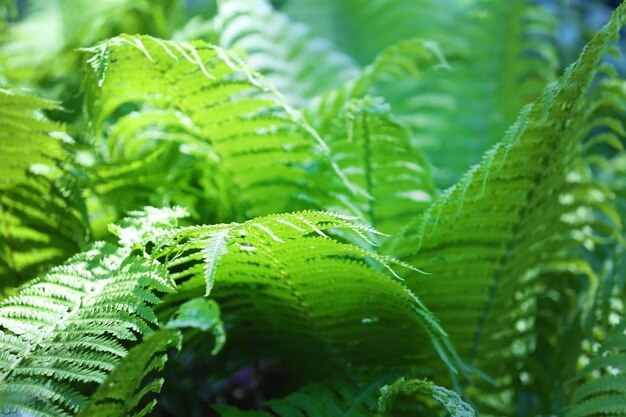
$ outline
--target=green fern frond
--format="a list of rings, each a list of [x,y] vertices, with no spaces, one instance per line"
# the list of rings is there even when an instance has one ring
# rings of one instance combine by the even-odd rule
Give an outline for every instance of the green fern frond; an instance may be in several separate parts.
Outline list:
[[[285,13],[308,24],[317,35],[328,37],[359,62],[368,63],[386,47],[414,37],[429,39],[439,44],[451,67],[452,71],[433,71],[417,80],[409,78],[379,85],[375,94],[383,96],[392,106],[397,116],[414,131],[416,143],[438,169],[435,173],[438,186],[445,187],[454,184],[469,167],[479,161],[482,154],[501,137],[524,105],[534,100],[541,92],[544,86],[555,79],[558,61],[553,43],[556,22],[545,6],[531,0],[475,0],[471,1],[445,0],[417,0],[410,2],[402,0],[388,0],[364,3],[359,0],[324,1],[288,0],[284,7]]]
[[[321,138],[288,107],[284,105],[276,92],[266,87],[237,59],[221,49],[202,42],[192,43],[165,41],[145,36],[135,37],[125,35],[111,40],[89,50],[92,69],[87,76],[88,114],[92,118],[95,135],[105,137],[103,159],[116,163],[130,163],[150,157],[160,145],[168,149],[165,154],[191,159],[187,165],[201,171],[194,182],[205,197],[201,205],[214,210],[213,216],[205,220],[228,220],[245,218],[260,214],[286,211],[287,207],[316,207],[315,198],[324,199],[327,191],[313,189],[311,184],[316,170],[325,163],[327,148]],[[159,176],[171,164],[163,162],[158,172]],[[170,188],[181,187],[180,182]]]
[[[363,190],[359,195],[351,199],[365,216],[365,221],[384,233],[392,233],[400,229],[418,213],[424,210],[432,201],[435,191],[429,166],[422,154],[410,146],[410,133],[393,119],[388,105],[381,100],[368,97],[360,100],[349,101],[335,119],[324,136],[332,151],[333,159],[353,186]]]
[[[219,45],[225,48],[237,48],[246,52],[248,65],[263,75],[268,82],[284,93],[290,104],[303,108],[309,99],[326,91],[339,86],[358,74],[358,67],[352,59],[336,50],[335,46],[325,39],[315,37],[305,25],[291,21],[286,15],[274,10],[267,0],[225,0],[220,2],[218,15],[214,20],[214,26],[219,38]]]
[[[394,404],[399,396],[413,396],[409,402],[414,402],[418,398],[427,405],[431,406],[436,405],[445,409],[449,417],[475,417],[475,412],[472,407],[468,404],[455,392],[440,386],[438,386],[429,381],[425,380],[409,379],[401,378],[390,384],[381,388],[378,403],[378,411],[382,416],[392,415],[391,410],[394,409]],[[420,396],[427,396],[424,399]]]
[[[64,148],[64,141],[72,140],[64,134],[64,127],[45,118],[41,112],[57,108],[57,104],[8,87],[0,87],[0,298],[7,287],[18,285],[26,279],[32,278],[45,267],[65,259],[77,251],[87,234],[86,226],[77,201],[80,197],[71,190],[71,180],[66,177],[63,166],[69,162],[69,154]]]
[[[303,417],[324,416],[365,417],[398,415],[391,412],[396,397],[419,393],[421,397],[414,396],[407,401],[416,409],[417,403],[429,407],[437,404],[445,409],[450,417],[471,417],[475,415],[473,409],[467,404],[454,392],[424,380],[408,380],[401,378],[388,385],[384,383],[391,378],[357,378],[362,380],[356,383],[353,377],[349,379],[335,379],[316,384],[309,385],[282,399],[268,401],[264,404],[270,412],[242,411],[233,407],[221,406],[214,407],[222,417],[268,417],[272,416],[287,417],[299,416]]]
[[[164,382],[162,378],[149,379],[153,375],[161,371],[168,359],[168,349],[180,350],[182,342],[180,332],[172,330],[160,330],[145,337],[141,343],[133,347],[128,353],[116,366],[81,410],[77,417],[140,417],[148,415],[156,403],[156,398],[146,402],[146,397],[151,393],[159,393]]]
[[[128,345],[134,343],[144,334],[150,333],[158,321],[150,306],[158,301],[157,292],[171,292],[173,288],[162,267],[143,259],[128,255],[128,249],[117,250],[98,242],[89,250],[71,258],[66,265],[54,268],[46,275],[25,285],[17,295],[9,297],[0,304],[0,383],[0,410],[4,413],[23,413],[41,416],[72,416],[85,405],[90,385],[102,383],[126,354]]]
[[[626,321],[623,321],[608,332],[605,339],[596,354],[580,372],[579,379],[585,381],[573,393],[570,401],[570,407],[565,414],[566,417],[581,417],[601,415],[612,416],[626,416]]]
[[[534,349],[536,339],[533,328],[539,294],[562,287],[566,278],[584,277],[588,284],[587,300],[593,299],[593,289],[597,284],[596,272],[583,255],[574,251],[592,246],[601,240],[599,235],[616,236],[619,225],[612,222],[611,195],[593,176],[586,158],[585,140],[596,124],[594,108],[599,104],[588,97],[591,84],[599,70],[599,65],[622,26],[625,9],[622,5],[615,13],[610,23],[595,36],[576,63],[569,67],[559,82],[550,86],[536,102],[525,108],[504,139],[485,154],[482,163],[469,171],[458,184],[445,192],[428,209],[395,239],[390,252],[433,275],[427,282],[422,276],[407,277],[407,285],[417,294],[427,300],[462,355],[492,375],[508,375],[500,381],[505,385],[511,383],[511,369],[507,364],[525,356]]]
[[[340,215],[321,212],[301,212],[262,217],[243,223],[178,228],[156,240],[152,256],[164,261],[178,285],[178,292],[165,299],[162,315],[167,315],[167,307],[206,293],[219,303],[225,320],[230,319],[229,326],[230,353],[237,351],[244,357],[265,354],[298,363],[298,377],[318,376],[372,363],[380,363],[392,368],[422,363],[432,373],[465,370],[436,320],[417,298],[392,276],[394,266],[409,267],[392,259],[331,238],[328,234],[342,229],[366,239],[371,230],[368,226],[359,225]],[[315,363],[304,364],[297,360],[304,355],[315,356]],[[254,342],[255,352],[244,349]]]

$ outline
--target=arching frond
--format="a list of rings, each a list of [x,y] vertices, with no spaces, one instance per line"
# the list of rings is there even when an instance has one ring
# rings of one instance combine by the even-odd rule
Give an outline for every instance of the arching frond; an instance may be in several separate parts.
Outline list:
[[[287,14],[306,23],[320,36],[328,37],[361,63],[368,63],[386,47],[410,38],[419,37],[439,43],[453,71],[434,71],[418,80],[407,79],[381,85],[376,94],[385,97],[399,117],[414,130],[416,143],[438,169],[436,179],[439,186],[446,187],[455,183],[470,166],[479,162],[481,155],[503,135],[522,107],[536,98],[546,84],[555,79],[558,64],[553,44],[555,20],[545,6],[531,0],[446,0],[442,1],[426,0],[381,0],[364,3],[359,0],[324,1],[288,0],[283,8]]]
[[[70,158],[63,145],[64,134],[64,127],[45,118],[41,111],[57,108],[55,103],[4,86],[0,90],[0,299],[6,287],[16,286],[25,280],[32,278],[46,266],[62,261],[77,251],[86,234],[86,229],[75,199],[79,198],[70,190],[60,167]]]
[[[524,110],[505,138],[487,153],[480,164],[468,172],[459,183],[442,194],[423,215],[410,224],[394,242],[390,252],[432,274],[430,279],[415,275],[406,279],[408,287],[428,301],[462,355],[493,376],[507,375],[500,380],[506,387],[512,380],[509,362],[525,356],[534,349],[536,338],[533,328],[539,294],[562,287],[567,278],[585,277],[592,294],[597,274],[581,252],[597,243],[598,234],[614,234],[617,226],[610,203],[611,195],[593,176],[586,158],[585,140],[596,124],[594,109],[600,104],[587,95],[600,63],[621,28],[625,9],[623,5],[615,13],[610,23],[594,37],[577,62],[569,67],[559,82],[548,87],[540,99]]]
[[[315,172],[325,160],[326,146],[312,129],[306,125],[286,106],[275,92],[263,86],[243,64],[220,48],[201,42],[192,43],[165,41],[149,37],[122,36],[110,40],[90,50],[92,70],[88,76],[88,114],[93,120],[95,134],[104,137],[105,157],[112,162],[128,164],[151,157],[157,151],[172,158],[160,161],[159,175],[179,158],[185,158],[188,169],[200,171],[190,185],[204,197],[195,207],[204,210],[204,220],[225,220],[240,219],[273,212],[283,212],[289,207],[315,207],[315,197],[324,198],[326,191],[311,189]],[[166,188],[178,188],[185,185],[178,181]]]
[[[435,358],[443,360],[452,372],[464,369],[435,319],[416,297],[397,280],[379,270],[392,271],[397,261],[328,237],[328,233],[341,229],[365,237],[371,231],[368,227],[358,225],[339,215],[320,212],[300,212],[291,214],[271,215],[240,223],[179,228],[155,241],[153,256],[163,260],[178,283],[178,292],[165,300],[165,306],[206,293],[218,302],[229,327],[230,353],[237,352],[243,357],[268,355],[297,364],[297,377],[318,376],[374,362],[392,368],[423,364],[422,372],[429,373],[445,372],[445,366]],[[315,356],[314,363],[303,363],[298,358]],[[254,352],[244,349],[252,343],[256,346]]]
[[[435,191],[428,163],[420,152],[411,147],[409,131],[394,120],[387,104],[381,100],[368,97],[361,100],[350,100],[336,116],[334,122],[326,131],[324,136],[332,152],[333,158],[353,186],[363,190],[360,194],[350,199],[364,215],[365,221],[384,233],[393,233],[400,229],[418,213],[424,210],[432,201]]]
[[[0,411],[6,414],[21,413],[43,416],[70,416],[81,410],[86,403],[86,395],[93,383],[100,384],[127,353],[126,347],[136,342],[142,335],[150,332],[157,320],[150,306],[159,301],[157,293],[172,292],[172,286],[163,268],[138,257],[128,255],[128,249],[115,250],[110,246],[98,243],[87,251],[73,257],[66,265],[57,267],[41,278],[29,282],[17,295],[9,297],[0,303]]]
[[[304,107],[309,99],[335,87],[358,75],[358,67],[351,58],[339,52],[327,39],[315,37],[305,25],[292,21],[285,15],[274,10],[267,0],[225,0],[220,2],[219,12],[214,21],[214,28],[219,38],[219,45],[225,48],[237,48],[246,52],[248,65],[265,76],[268,81],[286,96],[289,103],[295,106]]]

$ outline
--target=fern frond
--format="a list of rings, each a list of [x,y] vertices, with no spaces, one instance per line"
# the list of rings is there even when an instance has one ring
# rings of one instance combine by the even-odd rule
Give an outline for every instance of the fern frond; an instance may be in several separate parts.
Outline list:
[[[422,0],[411,2],[400,0],[387,0],[364,3],[359,0],[320,0],[313,3],[306,0],[287,0],[282,7],[283,11],[295,20],[305,22],[317,36],[329,38],[340,48],[362,65],[370,63],[385,47],[406,39],[416,37],[439,40],[436,36],[458,24],[462,3],[455,0],[450,1]]]
[[[303,108],[309,99],[326,91],[339,86],[358,74],[358,67],[352,59],[336,50],[335,46],[325,39],[315,37],[305,25],[291,21],[286,15],[274,10],[267,0],[223,0],[219,6],[219,12],[213,22],[219,38],[219,45],[225,48],[237,48],[246,52],[248,65],[263,75],[267,81],[284,94],[290,104]]]
[[[425,395],[421,398],[413,397],[409,401],[415,408],[418,402],[426,406],[430,406],[436,403],[445,408],[450,417],[471,417],[475,415],[471,407],[467,404],[454,392],[438,386],[430,382],[421,380],[406,380],[402,378],[388,385],[384,385],[389,378],[357,378],[357,383],[353,377],[349,379],[336,379],[306,386],[294,393],[280,400],[267,401],[265,405],[271,412],[242,411],[232,407],[220,406],[215,407],[222,417],[267,417],[275,415],[281,417],[299,416],[303,417],[324,416],[366,417],[391,415],[392,404],[397,396],[418,393]]]
[[[168,349],[180,350],[182,342],[180,332],[172,330],[160,330],[145,337],[141,343],[133,347],[128,353],[116,366],[81,410],[77,417],[139,417],[148,415],[156,403],[155,398],[146,403],[146,397],[151,393],[159,393],[164,382],[162,378],[149,379],[153,375],[161,371],[168,359]]]
[[[427,300],[462,355],[492,375],[507,375],[500,380],[504,386],[511,383],[511,369],[508,364],[526,356],[535,346],[534,321],[537,315],[537,299],[544,291],[561,289],[566,278],[585,278],[592,291],[596,283],[596,271],[579,251],[595,244],[600,234],[616,235],[617,224],[611,222],[611,195],[593,176],[586,158],[585,140],[595,125],[595,103],[588,95],[593,80],[601,69],[600,63],[622,26],[626,7],[621,6],[615,13],[610,23],[595,36],[576,63],[569,67],[559,82],[548,87],[542,96],[523,111],[504,139],[485,154],[481,164],[468,171],[459,183],[445,192],[395,240],[389,252],[432,274],[427,284],[422,276],[407,277],[407,285],[417,294]]]
[[[376,95],[381,95],[387,99],[396,99],[388,95],[384,88],[379,88],[386,83],[395,84],[401,81],[413,83],[418,79],[420,75],[428,70],[441,70],[448,69],[448,65],[438,45],[433,41],[417,38],[412,38],[397,42],[387,47],[378,54],[371,64],[365,67],[360,73],[337,88],[326,92],[312,99],[304,111],[307,118],[317,130],[323,133],[327,131],[329,126],[349,100],[360,99],[369,94]]]
[[[159,147],[169,149],[164,153],[190,159],[187,165],[200,171],[194,183],[203,195],[202,207],[214,209],[214,213],[204,216],[205,220],[219,221],[245,218],[260,214],[285,211],[289,207],[315,207],[315,196],[323,200],[326,190],[314,190],[311,185],[315,171],[326,159],[327,148],[319,136],[292,111],[273,90],[266,87],[237,59],[220,48],[201,42],[172,42],[144,36],[136,37],[124,35],[110,40],[90,50],[92,70],[87,77],[88,111],[97,136],[106,137],[104,159],[118,163],[130,163],[150,157]],[[158,174],[171,165],[166,160],[159,169]]]
[[[453,0],[446,1],[418,0],[410,2],[402,0],[382,0],[364,4],[358,0],[308,2],[304,0],[288,0],[283,8],[287,14],[306,23],[320,36],[327,36],[359,62],[368,63],[386,47],[417,36],[439,43],[452,71],[433,71],[416,80],[410,78],[380,84],[376,93],[386,99],[403,122],[414,131],[416,144],[424,151],[436,168],[436,183],[443,188],[454,184],[469,167],[479,161],[482,154],[502,136],[521,108],[540,94],[544,86],[555,79],[558,61],[553,43],[556,20],[543,5],[531,0],[481,0],[465,2]]]
[[[117,250],[98,242],[89,250],[72,257],[66,265],[54,268],[46,275],[25,285],[16,296],[7,297],[0,305],[0,394],[3,398],[0,409],[4,413],[22,413],[44,416],[74,416],[86,403],[85,397],[92,383],[101,384],[127,353],[126,346],[135,342],[144,334],[151,332],[157,320],[150,306],[158,300],[156,292],[172,292],[172,285],[162,267],[128,254],[128,249]]]
[[[604,341],[594,357],[590,361],[581,371],[578,378],[584,382],[574,391],[570,401],[570,407],[565,414],[566,417],[580,417],[600,415],[615,416],[626,416],[626,321],[622,320],[620,324],[616,325],[607,333]]]
[[[260,217],[244,223],[178,228],[156,241],[152,255],[164,261],[178,285],[178,292],[165,300],[165,307],[207,293],[218,302],[229,327],[230,353],[237,352],[243,357],[266,355],[297,363],[298,376],[333,374],[342,369],[375,363],[393,368],[421,364],[437,373],[446,370],[436,358],[440,358],[452,372],[465,370],[436,320],[417,298],[396,279],[378,270],[386,270],[391,274],[397,261],[331,238],[328,233],[342,229],[365,237],[371,228],[355,224],[341,215],[321,212],[301,212]],[[301,357],[316,357],[315,363],[301,363]],[[254,353],[244,348],[254,343]]]
[[[0,295],[8,287],[18,285],[26,279],[32,278],[46,266],[63,260],[77,251],[86,236],[86,227],[76,201],[77,196],[66,187],[62,165],[68,162],[70,156],[64,148],[64,130],[62,125],[49,121],[43,116],[42,111],[56,109],[58,104],[6,87],[0,88]]]
[[[348,101],[324,136],[332,151],[333,159],[353,186],[363,190],[360,194],[351,199],[365,215],[365,221],[384,233],[393,233],[400,229],[418,213],[424,210],[432,201],[435,191],[429,166],[422,154],[411,147],[409,131],[393,119],[388,105],[381,100],[365,97],[364,99]]]

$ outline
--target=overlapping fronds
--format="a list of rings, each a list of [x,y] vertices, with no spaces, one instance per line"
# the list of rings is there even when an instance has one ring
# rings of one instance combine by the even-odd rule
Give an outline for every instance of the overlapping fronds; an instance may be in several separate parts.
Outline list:
[[[159,393],[164,381],[162,377],[151,378],[154,374],[158,374],[163,368],[168,359],[168,349],[180,350],[182,342],[180,332],[172,330],[160,330],[145,337],[141,343],[132,348],[108,376],[93,395],[89,399],[88,403],[81,410],[77,417],[138,417],[148,415],[156,403],[156,399],[147,400],[148,395],[152,393]]]
[[[536,341],[533,330],[539,294],[575,284],[580,276],[586,280],[591,300],[596,283],[596,274],[584,255],[584,248],[593,247],[599,234],[611,238],[619,224],[611,207],[611,193],[594,179],[586,158],[585,140],[596,124],[595,109],[601,104],[587,94],[603,58],[621,29],[625,10],[623,5],[615,13],[610,23],[595,36],[576,63],[569,67],[559,82],[550,86],[536,102],[526,107],[504,139],[490,150],[479,165],[469,171],[458,184],[445,192],[395,240],[390,252],[433,275],[429,278],[419,275],[407,277],[407,285],[421,297],[427,300],[462,355],[493,376],[507,375],[499,381],[506,385],[512,381],[508,358],[523,358],[534,349]]]
[[[179,284],[177,293],[167,298],[165,305],[206,293],[218,302],[229,327],[230,352],[258,358],[264,354],[290,361],[315,356],[316,360],[308,365],[298,361],[298,377],[312,374],[317,376],[375,362],[391,368],[421,363],[423,372],[446,371],[441,358],[452,372],[464,369],[438,323],[422,303],[393,276],[393,267],[408,267],[391,259],[329,237],[328,232],[344,230],[365,238],[373,231],[368,227],[358,225],[339,215],[320,212],[300,212],[291,214],[273,215],[239,223],[181,228],[155,239],[152,255],[163,261]],[[256,347],[254,352],[241,348],[252,344]]]
[[[41,111],[56,108],[55,103],[3,86],[0,90],[0,296],[6,286],[15,286],[24,280],[33,277],[45,266],[60,262],[77,251],[86,234],[85,227],[75,200],[77,196],[68,189],[68,182],[63,180],[61,167],[70,157],[63,147],[64,127],[45,118]]]
[[[354,187],[358,187],[363,191],[351,199],[363,214],[366,222],[382,232],[390,234],[399,230],[418,213],[424,210],[431,203],[435,190],[428,163],[419,151],[410,147],[410,132],[393,119],[388,105],[381,100],[368,97],[364,99],[349,101],[328,129],[324,137],[332,151],[333,159]]]
[[[315,37],[305,25],[292,21],[284,14],[274,10],[267,0],[225,0],[220,2],[218,15],[214,20],[214,28],[219,38],[219,45],[225,48],[237,48],[246,52],[248,65],[265,76],[268,82],[284,94],[290,104],[303,108],[309,99],[327,90],[338,87],[358,74],[358,67],[351,58],[337,50],[327,39]]]
[[[0,305],[0,397],[0,408],[3,413],[33,413],[39,416],[72,416],[83,407],[91,384],[101,383],[127,353],[126,345],[137,341],[143,334],[150,333],[157,320],[150,306],[159,301],[157,293],[172,292],[172,286],[163,267],[134,256],[129,256],[126,249],[118,250],[103,244],[95,244],[92,248],[73,257],[66,265],[53,268],[47,275],[29,282],[17,295],[5,299]]]
[[[449,67],[438,45],[434,41],[418,38],[410,38],[390,45],[380,52],[373,61],[360,72],[357,76],[349,80],[339,87],[328,91],[312,99],[307,106],[305,110],[306,117],[319,132],[325,133],[334,119],[338,116],[345,104],[352,99],[360,99],[369,94],[374,95],[380,95],[396,104],[398,97],[394,94],[390,94],[389,86],[405,86],[415,84],[422,74],[431,70],[435,72],[448,70]]]
[[[204,220],[226,220],[239,219],[275,212],[284,212],[286,208],[315,206],[315,194],[322,195],[327,191],[311,189],[312,177],[325,159],[326,146],[312,129],[299,120],[272,90],[265,88],[243,64],[220,48],[201,42],[192,43],[165,41],[145,36],[135,37],[125,35],[108,41],[90,50],[92,70],[87,78],[88,114],[92,118],[95,135],[104,136],[105,158],[115,163],[130,163],[149,158],[156,152],[187,159],[186,167],[200,171],[191,183],[204,198],[199,206],[214,212],[203,215]],[[186,188],[179,179],[172,186],[159,182],[153,187]],[[169,159],[164,161],[157,172],[161,174],[174,163]]]
[[[523,106],[537,97],[545,85],[555,78],[558,64],[553,44],[555,20],[545,7],[532,0],[504,0],[444,1],[420,0],[409,2],[401,0],[385,0],[363,3],[358,0],[326,1],[312,3],[305,0],[288,0],[284,7],[285,13],[308,24],[320,36],[329,37],[359,62],[368,63],[386,47],[410,38],[419,37],[438,42],[451,66],[452,71],[433,71],[418,80],[406,79],[380,85],[377,92],[392,104],[395,113],[414,130],[416,142],[437,169],[437,184],[444,187],[454,184],[471,165],[478,163],[482,154],[501,137]]]
[[[565,414],[566,417],[583,417],[600,415],[611,416],[626,416],[626,320],[620,323],[607,332],[604,340],[598,349],[595,355],[581,371],[579,377],[583,383],[574,391],[570,401],[570,407]]]
[[[554,45],[555,19],[543,4],[530,0],[477,0],[468,4],[452,31],[458,30],[460,39],[452,46],[438,37],[433,38],[441,42],[453,70],[428,73],[413,85],[388,86],[387,96],[396,97],[395,111],[416,131],[416,143],[426,153],[437,170],[436,182],[443,187],[453,185],[470,166],[479,162],[481,155],[502,137],[506,130],[514,121],[521,108],[538,97],[545,86],[556,78],[558,62]]]

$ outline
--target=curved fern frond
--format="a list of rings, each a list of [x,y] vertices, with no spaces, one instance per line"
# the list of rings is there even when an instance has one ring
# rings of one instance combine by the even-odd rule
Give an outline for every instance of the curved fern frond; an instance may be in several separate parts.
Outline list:
[[[623,321],[608,332],[604,341],[594,357],[590,361],[580,372],[579,379],[585,381],[573,393],[570,402],[570,407],[565,414],[566,417],[583,417],[600,415],[613,416],[626,416],[626,321]]]
[[[119,362],[93,395],[89,398],[88,402],[81,410],[77,417],[140,417],[148,415],[156,403],[156,398],[147,402],[146,397],[151,393],[159,393],[164,381],[161,377],[150,379],[154,374],[158,374],[164,367],[168,359],[168,349],[180,350],[182,342],[180,332],[173,330],[160,330],[146,336],[141,343],[133,347],[123,359]]]
[[[319,131],[323,133],[327,131],[329,126],[341,111],[345,104],[353,99],[360,99],[369,94],[382,96],[388,100],[396,100],[395,96],[389,95],[384,86],[402,82],[415,83],[421,74],[429,70],[437,70],[450,69],[438,45],[433,41],[417,38],[412,38],[397,42],[387,47],[378,54],[371,64],[365,67],[359,75],[349,80],[339,87],[313,98],[305,109],[307,120]]]
[[[593,298],[593,291],[597,283],[595,270],[584,256],[585,247],[592,247],[600,240],[598,235],[616,236],[618,227],[611,204],[611,193],[594,178],[586,158],[585,140],[596,124],[594,109],[600,104],[588,95],[593,79],[603,67],[599,65],[622,27],[625,9],[623,4],[615,13],[610,23],[595,36],[576,63],[569,67],[559,82],[550,86],[536,102],[526,108],[503,140],[486,153],[481,163],[469,171],[458,184],[441,195],[424,214],[411,223],[393,242],[389,252],[432,274],[432,279],[425,280],[423,276],[407,277],[407,286],[425,299],[448,331],[461,354],[493,376],[507,375],[500,380],[504,386],[512,382],[510,363],[525,356],[534,349],[537,335],[533,332],[538,296],[549,290],[564,290],[566,277],[587,279],[587,301]]]
[[[331,150],[334,160],[353,186],[364,190],[351,200],[365,216],[366,222],[384,233],[393,233],[400,229],[418,213],[424,210],[432,201],[435,191],[428,163],[420,152],[410,147],[410,132],[393,119],[388,105],[381,100],[368,97],[360,100],[349,101],[335,119],[324,136]]]
[[[77,251],[86,236],[86,227],[76,201],[77,196],[68,189],[61,166],[68,162],[69,155],[64,148],[63,139],[71,140],[63,133],[64,127],[45,118],[41,111],[57,108],[57,104],[7,87],[0,87],[0,297],[7,286],[15,286],[27,279],[33,277],[45,267],[65,259]]]
[[[429,381],[425,380],[409,379],[401,378],[390,384],[381,388],[380,392],[378,412],[383,416],[392,415],[391,410],[394,409],[394,404],[399,396],[412,396],[409,402],[414,403],[419,398],[426,405],[431,406],[436,405],[445,409],[449,417],[475,417],[475,412],[472,407],[468,404],[455,392],[440,386],[438,386]]]
[[[384,385],[387,378],[370,379],[366,378],[357,382],[352,379],[336,379],[306,386],[294,393],[280,400],[267,401],[265,405],[271,412],[242,411],[233,407],[219,406],[214,407],[222,417],[268,417],[272,416],[287,417],[311,417],[315,416],[352,417],[365,417],[398,415],[391,412],[394,400],[399,396],[418,393],[424,396],[410,398],[409,401],[416,411],[416,402],[428,407],[437,404],[445,409],[450,417],[471,417],[475,415],[473,409],[467,404],[454,392],[438,386],[430,382],[421,380],[406,380],[402,378],[388,385]]]
[[[326,191],[313,189],[311,185],[316,170],[326,159],[327,147],[318,135],[287,106],[274,91],[264,87],[242,63],[218,47],[201,42],[171,42],[145,36],[137,37],[123,35],[90,49],[92,70],[87,77],[88,110],[96,136],[105,136],[103,159],[117,163],[129,163],[147,158],[156,152],[188,159],[187,166],[201,171],[192,183],[205,198],[195,206],[215,211],[202,216],[207,221],[241,219],[260,214],[285,211],[289,207],[316,207],[315,198],[324,199]],[[172,163],[166,159],[158,170],[159,175]],[[182,186],[179,181],[173,188]]]
[[[0,375],[0,410],[4,413],[21,413],[57,417],[75,415],[86,403],[86,397],[92,384],[101,384],[127,353],[127,346],[134,343],[144,334],[151,332],[157,320],[150,306],[159,301],[157,292],[171,292],[173,288],[163,267],[128,254],[128,249],[117,250],[98,242],[89,250],[72,257],[66,265],[53,268],[48,274],[27,284],[17,295],[9,297],[0,304]]]
[[[330,238],[329,233],[342,230],[365,237],[371,228],[355,224],[341,215],[319,212],[300,212],[291,214],[270,215],[241,223],[180,228],[156,240],[152,255],[164,261],[178,285],[178,292],[165,300],[164,307],[207,293],[219,303],[225,321],[229,327],[230,353],[237,352],[243,357],[266,355],[297,364],[298,373],[295,377],[321,376],[370,363],[379,363],[391,368],[423,364],[422,371],[435,373],[447,370],[436,358],[443,360],[451,372],[465,370],[436,320],[417,298],[393,277],[378,270],[382,269],[394,274],[392,267],[397,261]],[[315,356],[314,363],[304,363],[298,358]],[[254,352],[244,348],[252,343],[255,347]]]
[[[263,75],[267,81],[284,94],[290,104],[303,108],[310,98],[337,87],[358,74],[358,67],[351,58],[341,53],[326,39],[315,37],[305,25],[291,21],[287,16],[274,10],[266,0],[225,0],[220,2],[218,14],[214,20],[214,26],[219,38],[219,45],[225,48],[237,48],[246,52],[248,65]]]
[[[384,0],[365,3],[358,0],[324,1],[312,3],[305,0],[288,0],[283,8],[287,14],[308,24],[317,35],[328,37],[361,63],[369,62],[386,47],[413,37],[425,38],[439,43],[453,71],[433,71],[418,79],[407,79],[380,85],[376,94],[385,97],[401,120],[414,131],[416,144],[424,151],[436,168],[436,183],[443,188],[454,184],[471,165],[479,162],[481,155],[501,137],[524,105],[534,100],[541,92],[544,86],[555,79],[558,61],[553,43],[556,21],[545,6],[531,0],[479,0],[466,2],[455,0],[436,1],[432,0]]]

